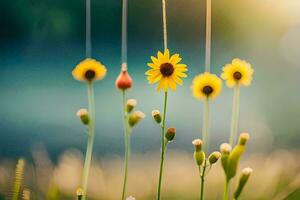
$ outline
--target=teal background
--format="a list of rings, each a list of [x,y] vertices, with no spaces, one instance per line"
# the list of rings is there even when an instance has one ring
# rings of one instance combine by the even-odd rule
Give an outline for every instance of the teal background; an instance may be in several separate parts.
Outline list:
[[[40,143],[45,145],[54,160],[66,149],[74,147],[84,151],[86,143],[84,129],[75,115],[77,109],[87,105],[86,86],[72,79],[71,71],[85,56],[85,6],[84,1],[33,0],[29,1],[16,0],[14,1],[0,1],[0,95],[0,158],[25,156],[30,158],[32,145]],[[212,72],[221,74],[221,67],[236,57],[245,59],[252,64],[255,71],[252,87],[242,89],[240,131],[250,131],[252,138],[249,151],[269,151],[275,148],[297,148],[300,143],[299,135],[300,127],[299,62],[300,4],[295,1],[251,1],[226,0],[213,2],[212,51]],[[176,142],[170,148],[192,150],[191,140],[200,136],[202,117],[202,103],[193,98],[190,89],[193,76],[204,71],[205,5],[203,0],[191,0],[187,1],[172,0],[168,2],[168,25],[169,47],[172,53],[179,52],[183,58],[182,62],[189,66],[188,77],[176,93],[169,92],[167,126],[176,126],[177,130]],[[96,131],[95,154],[122,154],[123,143],[120,93],[113,86],[120,69],[121,2],[114,0],[106,1],[92,1],[92,33],[93,57],[101,61],[108,69],[107,78],[95,84],[96,100]],[[129,71],[134,80],[134,88],[128,92],[128,97],[136,98],[138,102],[137,108],[146,113],[147,117],[133,132],[132,143],[134,151],[145,152],[160,148],[160,132],[151,119],[151,109],[162,109],[163,94],[156,92],[155,86],[148,85],[144,74],[151,55],[162,49],[161,7],[160,0],[130,0],[128,14],[128,55]],[[222,93],[212,104],[211,132],[212,150],[228,139],[231,113],[232,90],[225,87]]]

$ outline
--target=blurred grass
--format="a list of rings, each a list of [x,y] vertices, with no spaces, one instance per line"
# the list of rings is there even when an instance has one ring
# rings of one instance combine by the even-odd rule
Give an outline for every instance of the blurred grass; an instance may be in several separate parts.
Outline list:
[[[299,150],[278,150],[268,153],[255,153],[250,155],[246,155],[241,164],[240,169],[249,166],[254,170],[242,196],[241,200],[281,200],[285,199],[294,200],[299,199],[300,195],[300,163],[296,160]],[[65,152],[60,158],[56,166],[51,162],[44,150],[35,153],[33,163],[26,168],[25,173],[24,186],[32,191],[32,195],[37,199],[46,199],[46,194],[57,193],[56,195],[48,195],[48,200],[65,199],[74,199],[75,192],[80,183],[80,176],[82,169],[82,154],[78,151],[73,149]],[[198,172],[193,159],[192,152],[170,150],[167,156],[162,195],[165,200],[191,200],[198,199],[199,187]],[[94,157],[89,182],[89,199],[94,200],[109,200],[118,199],[121,193],[122,173],[122,158],[116,155],[108,155],[103,158]],[[134,154],[130,163],[128,195],[134,196],[139,200],[149,200],[153,199],[155,194],[157,177],[159,152],[149,152],[144,154]],[[217,200],[221,198],[223,187],[224,175],[219,162],[212,170],[207,177],[206,196],[205,200]],[[10,183],[13,178],[14,170],[14,162],[8,160],[0,162],[0,189],[1,195],[8,195],[11,185]]]

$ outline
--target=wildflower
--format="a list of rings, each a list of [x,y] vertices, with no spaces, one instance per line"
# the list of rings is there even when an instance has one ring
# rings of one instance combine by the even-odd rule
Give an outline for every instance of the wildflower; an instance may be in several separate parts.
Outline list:
[[[171,141],[174,139],[176,133],[176,129],[172,127],[173,128],[168,128],[166,132],[165,137],[169,143]]]
[[[217,151],[216,151],[212,153],[211,153],[208,158],[210,164],[213,164],[217,162],[221,156],[221,153]]]
[[[176,91],[176,84],[182,85],[183,83],[182,78],[188,77],[187,76],[185,72],[187,71],[187,66],[184,64],[180,64],[181,58],[178,53],[171,56],[168,49],[166,49],[163,54],[160,50],[157,54],[157,58],[152,56],[151,58],[152,62],[147,64],[151,69],[144,73],[149,77],[147,78],[150,84],[155,84],[153,83],[159,82],[157,89],[159,91],[163,88],[166,93],[170,87],[173,91]]]
[[[214,74],[208,73],[210,72],[206,72],[204,73],[199,75],[194,78],[192,87],[193,95],[198,99],[203,100],[207,98],[213,99],[219,95],[221,91],[222,87],[222,83],[220,79]]]
[[[80,118],[83,124],[86,125],[88,124],[90,120],[89,121],[89,117],[87,109],[83,108],[82,108],[77,111],[76,116]]]
[[[122,69],[120,73],[115,82],[116,88],[123,90],[124,90],[128,89],[132,87],[132,83],[133,83],[132,79],[129,74],[127,70],[126,62],[122,64]]]
[[[129,113],[133,110],[137,103],[138,102],[134,99],[128,99],[126,105],[126,112]]]
[[[145,114],[143,112],[139,111],[135,111],[132,115],[129,116],[128,122],[130,126],[130,127],[134,127],[141,119],[145,118]]]
[[[152,112],[152,116],[156,123],[157,122],[159,125],[161,123],[162,119],[161,115],[159,110],[153,110]]]
[[[254,71],[251,65],[247,62],[243,60],[236,58],[237,59],[233,59],[231,64],[228,64],[223,67],[223,73],[221,74],[221,78],[225,80],[228,87],[232,88],[233,87],[236,85],[249,86],[251,83],[253,78],[252,77]]]
[[[94,59],[88,58],[86,58],[86,59],[80,62],[75,68],[72,72],[73,77],[77,80],[80,81],[93,82],[91,81],[99,80],[103,79],[106,74],[106,70],[107,71],[104,65]]]

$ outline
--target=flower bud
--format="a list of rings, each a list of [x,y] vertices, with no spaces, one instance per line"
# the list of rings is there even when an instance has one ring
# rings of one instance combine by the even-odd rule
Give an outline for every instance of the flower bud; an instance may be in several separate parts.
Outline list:
[[[239,143],[238,141],[239,145],[244,145],[242,146],[246,145],[247,141],[249,140],[250,136],[248,133],[241,133],[239,137]]]
[[[202,165],[205,159],[205,155],[204,151],[194,151],[194,158],[196,162],[196,163],[198,166]]]
[[[210,164],[213,164],[217,162],[221,156],[221,153],[217,151],[214,152],[210,154],[208,159]]]
[[[76,191],[77,199],[80,200],[81,200],[84,194],[84,192],[82,188],[78,188]]]
[[[172,141],[174,138],[176,133],[176,129],[172,127],[173,128],[168,128],[165,134],[165,139],[166,137],[167,141]]]
[[[134,99],[128,99],[126,105],[126,112],[129,113],[133,110],[137,103],[138,102]]]
[[[224,170],[227,175],[227,168],[229,156],[232,149],[231,145],[227,143],[223,143],[222,145],[221,143],[220,150],[222,155],[221,159],[221,163]]]
[[[241,155],[243,154],[245,150],[245,146],[241,145],[236,145],[232,151],[231,152],[228,159],[227,172],[227,178],[229,179],[233,178],[236,174],[238,167]]]
[[[152,112],[152,116],[155,121],[159,124],[161,123],[162,119],[161,115],[159,110],[153,110]]]
[[[87,125],[89,122],[90,121],[87,109],[81,108],[83,109],[79,109],[76,114],[77,116],[78,117],[79,117],[84,125]]]
[[[227,154],[227,155],[231,152],[232,148],[230,144],[226,143],[223,143],[222,145],[221,143],[220,150],[222,154]]]
[[[127,64],[125,63],[122,64],[122,69],[120,73],[115,82],[116,88],[123,90],[125,90],[131,88],[132,86],[133,81],[132,80],[128,72],[127,71]]]
[[[238,199],[238,198],[242,192],[242,191],[248,180],[250,176],[253,171],[251,168],[244,168],[242,171],[242,173],[240,177],[238,186],[234,194],[234,199]]]
[[[201,151],[202,149],[203,143],[201,139],[196,139],[192,141],[193,146],[194,144],[195,151]]]
[[[130,126],[130,127],[134,127],[141,119],[145,118],[145,114],[143,112],[139,111],[136,111],[132,113],[129,117],[128,122]]]

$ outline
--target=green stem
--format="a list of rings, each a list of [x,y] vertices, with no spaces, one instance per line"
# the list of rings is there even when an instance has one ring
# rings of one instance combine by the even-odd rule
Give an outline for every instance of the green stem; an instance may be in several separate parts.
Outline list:
[[[209,100],[207,97],[204,102],[204,106],[203,119],[202,136],[204,149],[205,152],[208,152],[209,146],[209,115],[210,111],[209,104]]]
[[[157,200],[160,200],[161,192],[161,186],[163,170],[164,162],[164,156],[166,148],[165,138],[164,134],[165,130],[165,122],[166,116],[167,98],[167,92],[165,92],[164,95],[164,105],[163,116],[161,130],[161,152],[160,167],[159,178],[158,182],[157,195]]]
[[[228,196],[229,182],[230,181],[226,180],[225,183],[223,195],[223,200],[228,200]]]
[[[201,181],[200,192],[200,200],[203,200],[204,198],[204,192],[205,180],[205,176],[206,166],[207,168],[206,163],[206,159],[205,159],[202,171],[201,168],[201,166],[199,166],[199,172]]]
[[[233,102],[232,111],[231,127],[230,136],[230,144],[232,147],[235,143],[235,142],[237,135],[239,120],[239,116],[240,92],[240,86],[237,84],[234,88]]]
[[[89,115],[90,119],[88,129],[88,140],[85,158],[83,173],[82,184],[82,188],[84,192],[84,194],[82,200],[85,200],[86,198],[87,189],[88,183],[89,170],[90,170],[92,156],[92,152],[94,140],[95,125],[94,127],[95,114],[94,95],[93,86],[92,82],[89,82],[88,85],[88,101],[89,105],[88,107],[89,111]]]
[[[125,198],[127,185],[128,169],[128,162],[130,155],[130,135],[128,126],[127,122],[128,120],[128,116],[126,111],[125,94],[125,90],[123,90],[122,93],[123,112],[123,121],[124,135],[125,153],[124,170],[124,178],[123,185],[122,196],[122,200],[126,199]]]

